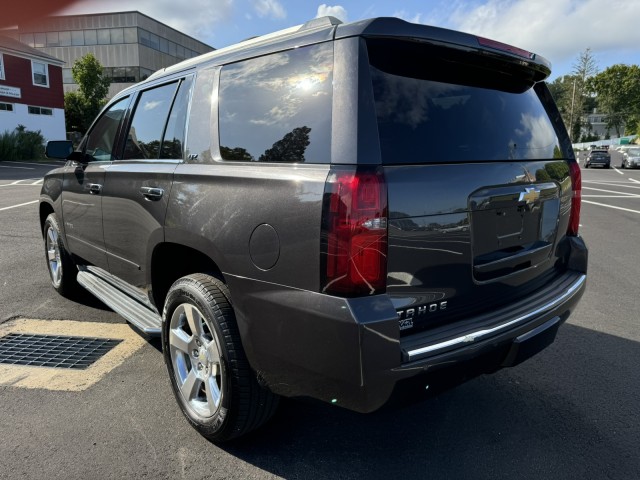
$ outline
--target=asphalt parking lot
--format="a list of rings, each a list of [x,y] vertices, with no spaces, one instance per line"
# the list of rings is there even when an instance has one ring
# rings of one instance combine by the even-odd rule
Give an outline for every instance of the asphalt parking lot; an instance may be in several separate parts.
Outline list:
[[[301,400],[284,400],[276,416],[268,425],[244,440],[221,447],[209,443],[186,423],[172,396],[158,341],[148,341],[125,323],[123,319],[87,295],[75,302],[59,297],[49,284],[37,216],[41,176],[56,163],[41,164],[0,162],[0,335],[12,329],[85,329],[120,338],[128,347],[118,353],[105,371],[91,379],[53,379],[46,375],[33,379],[0,368],[0,478],[202,478],[373,479],[404,478],[640,479],[640,304],[637,285],[640,277],[640,170],[584,169],[581,231],[590,249],[588,288],[577,310],[561,329],[554,344],[528,363],[468,382],[455,389],[413,405],[366,415]],[[620,165],[614,152],[613,166]]]

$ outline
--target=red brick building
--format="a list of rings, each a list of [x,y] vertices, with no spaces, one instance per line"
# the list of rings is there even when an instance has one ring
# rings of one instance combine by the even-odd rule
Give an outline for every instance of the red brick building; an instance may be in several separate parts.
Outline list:
[[[64,111],[64,100],[62,76],[62,67],[65,62],[11,38],[0,35],[0,132],[13,130],[19,125],[23,125],[29,130],[39,130],[47,140],[66,138]]]

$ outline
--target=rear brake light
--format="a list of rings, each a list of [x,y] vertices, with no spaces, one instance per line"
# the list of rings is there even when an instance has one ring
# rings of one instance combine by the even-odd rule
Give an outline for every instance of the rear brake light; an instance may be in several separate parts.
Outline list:
[[[480,45],[483,46],[510,53],[532,60],[535,59],[536,55],[530,52],[504,43],[489,39],[481,37],[476,37]]]
[[[387,262],[387,193],[384,175],[381,169],[352,167],[345,169],[332,169],[327,178],[323,203],[322,234],[322,269],[321,288],[322,292],[342,296],[353,296],[383,293],[386,288]]]
[[[571,207],[569,224],[566,235],[577,236],[578,234],[580,220],[581,198],[581,171],[577,162],[571,162],[569,165],[573,193],[571,201]]]

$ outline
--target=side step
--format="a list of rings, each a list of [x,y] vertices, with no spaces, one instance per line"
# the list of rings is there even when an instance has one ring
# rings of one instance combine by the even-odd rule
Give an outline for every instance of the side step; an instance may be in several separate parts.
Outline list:
[[[112,309],[144,333],[151,336],[160,336],[162,321],[160,316],[150,310],[117,289],[109,283],[105,281],[93,274],[85,270],[80,270],[77,275],[77,279],[78,283]]]

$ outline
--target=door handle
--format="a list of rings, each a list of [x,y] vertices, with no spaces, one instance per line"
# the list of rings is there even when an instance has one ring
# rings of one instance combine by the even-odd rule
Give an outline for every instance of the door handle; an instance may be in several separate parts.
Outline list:
[[[91,183],[89,184],[88,185],[88,189],[90,194],[94,194],[95,195],[100,194],[102,189],[102,185],[101,184],[97,184]]]
[[[148,187],[141,187],[140,192],[146,199],[154,201],[160,200],[164,194],[164,190],[162,188]]]

